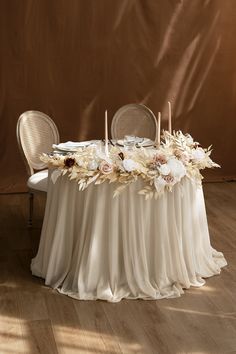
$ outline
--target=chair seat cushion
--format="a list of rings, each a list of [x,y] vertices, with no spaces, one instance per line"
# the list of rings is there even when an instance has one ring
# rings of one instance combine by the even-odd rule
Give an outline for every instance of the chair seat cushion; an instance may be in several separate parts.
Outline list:
[[[27,186],[31,189],[39,190],[40,191],[47,192],[48,176],[48,169],[44,170],[37,172],[30,176],[27,182]]]

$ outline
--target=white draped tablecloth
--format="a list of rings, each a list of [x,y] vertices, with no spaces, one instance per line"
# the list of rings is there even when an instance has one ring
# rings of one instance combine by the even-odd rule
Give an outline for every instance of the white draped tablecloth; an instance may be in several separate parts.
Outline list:
[[[219,274],[222,267],[227,264],[222,253],[218,252],[211,247],[202,188],[186,177],[179,183],[175,185],[172,192],[166,192],[160,198],[147,200],[136,192],[142,188],[142,180],[131,184],[117,197],[113,198],[115,184],[106,182],[100,185],[91,184],[85,191],[79,191],[77,182],[69,180],[68,176],[60,176],[54,184],[49,180],[47,201],[38,254],[32,261],[31,270],[34,275],[45,278],[45,284],[57,289],[62,293],[78,299],[89,300],[101,299],[116,302],[123,298],[136,299],[157,299],[180,296],[185,288],[202,286],[205,282],[204,278]]]

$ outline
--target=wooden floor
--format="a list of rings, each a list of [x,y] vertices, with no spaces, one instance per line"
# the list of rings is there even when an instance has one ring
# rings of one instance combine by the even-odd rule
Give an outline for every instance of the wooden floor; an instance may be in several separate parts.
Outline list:
[[[28,200],[26,194],[12,195],[0,195],[0,354],[28,354],[40,353],[44,354],[105,353],[109,354],[120,353],[153,353],[157,354],[198,353],[236,353],[236,183],[213,183],[204,185],[210,233],[213,246],[217,249],[223,251],[229,264],[220,275],[208,279],[204,287],[197,289],[189,289],[179,298],[154,301],[124,300],[116,304],[99,301],[93,302],[73,300],[45,286],[43,280],[30,276],[30,261],[37,251],[45,201],[42,196],[36,200],[34,227],[30,231],[26,227]]]

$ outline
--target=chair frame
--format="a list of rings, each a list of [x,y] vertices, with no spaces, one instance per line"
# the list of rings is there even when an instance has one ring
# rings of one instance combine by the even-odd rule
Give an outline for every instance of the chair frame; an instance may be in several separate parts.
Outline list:
[[[116,131],[117,119],[119,118],[120,114],[120,112],[127,109],[128,108],[137,108],[139,107],[146,110],[149,114],[152,119],[153,119],[154,125],[157,125],[155,124],[156,120],[156,117],[154,113],[148,107],[143,104],[139,103],[129,103],[131,104],[127,104],[119,108],[115,113],[112,119],[111,128],[111,133],[112,139],[116,139],[115,134],[116,136]]]
[[[17,123],[16,131],[17,141],[20,153],[23,160],[29,177],[33,175],[36,171],[40,171],[47,167],[46,163],[45,166],[40,169],[35,169],[30,163],[24,151],[21,138],[20,129],[21,122],[24,117],[29,116],[35,114],[39,115],[40,117],[44,119],[50,124],[55,135],[55,144],[59,144],[60,138],[57,126],[51,118],[43,112],[35,110],[28,110],[30,111],[26,111],[19,116]],[[34,192],[41,193],[45,193],[42,191],[40,191],[36,189],[30,188],[28,186],[29,200],[29,213],[28,226],[32,228],[33,211]]]

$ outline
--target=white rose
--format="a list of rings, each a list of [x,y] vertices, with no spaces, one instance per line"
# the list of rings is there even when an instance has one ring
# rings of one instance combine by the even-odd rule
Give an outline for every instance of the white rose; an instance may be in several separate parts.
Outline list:
[[[190,137],[192,136],[188,134],[186,137],[186,141],[187,145],[191,146],[192,145],[194,144],[194,141],[192,137]]]
[[[137,169],[138,165],[137,164],[134,160],[130,159],[124,159],[123,161],[123,165],[124,169],[128,172],[131,172]]]
[[[192,159],[195,160],[203,160],[205,157],[205,151],[201,148],[195,148],[197,149],[193,149],[192,152]]]
[[[187,164],[188,163],[190,159],[189,154],[185,151],[184,151],[181,156],[180,159],[184,164]]]
[[[186,175],[186,171],[185,167],[181,161],[175,158],[170,158],[167,163],[169,168],[170,168],[171,173],[175,178],[179,180],[184,176]]]
[[[160,173],[161,174],[166,176],[167,175],[171,172],[170,167],[166,164],[162,164],[164,165],[161,165],[158,169]]]
[[[98,163],[94,160],[93,160],[89,162],[88,165],[88,170],[95,171],[98,167]]]
[[[79,167],[83,167],[84,166],[84,162],[78,157],[75,158],[77,164]]]
[[[154,180],[154,185],[156,189],[157,192],[160,193],[163,191],[167,183],[160,175],[158,178],[157,176]]]

